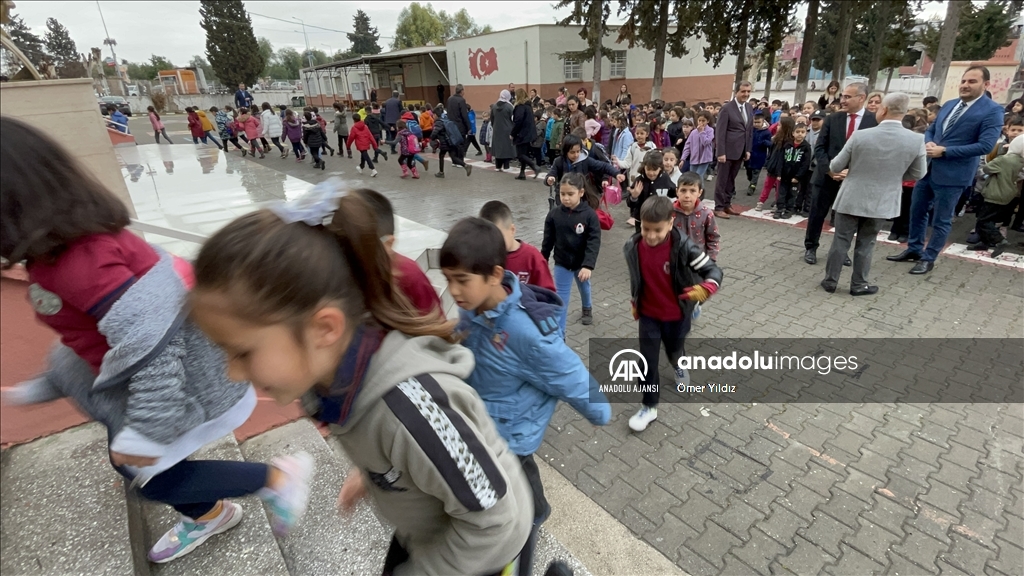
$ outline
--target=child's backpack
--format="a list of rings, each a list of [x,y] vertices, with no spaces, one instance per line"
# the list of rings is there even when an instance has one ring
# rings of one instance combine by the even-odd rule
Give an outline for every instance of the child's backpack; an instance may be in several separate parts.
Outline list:
[[[607,202],[608,204],[617,205],[621,203],[622,199],[622,194],[621,187],[616,180],[608,180],[603,184],[604,193],[603,197]]]
[[[407,128],[419,139],[423,139],[423,132],[417,120],[410,119],[406,121]]]
[[[460,146],[464,140],[464,136],[453,122],[446,117],[439,120],[443,124],[449,145],[454,146]]]
[[[410,133],[406,135],[407,149],[410,154],[415,154],[420,151],[419,142],[419,138],[414,134],[410,132]]]

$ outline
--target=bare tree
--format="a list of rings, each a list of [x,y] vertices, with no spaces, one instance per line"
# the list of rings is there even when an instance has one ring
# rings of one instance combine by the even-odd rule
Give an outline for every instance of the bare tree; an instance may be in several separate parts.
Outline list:
[[[805,19],[804,32],[801,55],[799,63],[796,90],[794,102],[802,102],[806,101],[807,91],[807,87],[813,54],[812,54],[820,4],[820,0],[809,0]]]

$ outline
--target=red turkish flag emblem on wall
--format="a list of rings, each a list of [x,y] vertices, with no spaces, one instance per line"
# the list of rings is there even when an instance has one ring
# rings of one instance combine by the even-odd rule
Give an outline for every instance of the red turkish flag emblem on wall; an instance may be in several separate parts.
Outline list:
[[[493,47],[485,52],[481,49],[469,50],[469,65],[471,75],[476,79],[483,79],[498,70],[498,66],[496,53]]]

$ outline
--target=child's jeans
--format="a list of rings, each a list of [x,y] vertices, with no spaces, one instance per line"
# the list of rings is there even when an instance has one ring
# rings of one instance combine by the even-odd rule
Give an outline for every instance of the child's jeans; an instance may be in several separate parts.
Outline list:
[[[310,154],[314,160],[314,164],[318,164],[321,160],[321,155],[324,149],[320,146],[315,146],[309,145]]]
[[[375,170],[374,164],[369,155],[367,150],[360,150],[360,169],[361,169],[368,165],[371,170]]]
[[[757,184],[759,180],[762,168],[748,168],[747,170],[749,185],[749,191],[748,195],[752,195],[756,190]]]
[[[583,308],[592,308],[591,287],[591,283],[589,279],[583,282],[578,279],[578,271],[571,271],[556,264],[554,268],[554,279],[557,293],[562,300],[564,305],[559,321],[559,324],[563,337],[566,332],[566,325],[568,309],[571,297],[571,291],[573,283],[575,283],[580,294]]]
[[[776,188],[779,183],[779,177],[768,174],[766,177],[764,186],[759,197],[759,202],[766,202],[772,190]]]
[[[242,497],[257,492],[267,484],[269,466],[261,463],[209,460],[184,460],[152,478],[137,491],[147,499],[169,505],[182,515],[194,520],[210,512],[220,499]],[[129,481],[134,479],[132,473],[122,467],[114,466],[116,470]]]
[[[292,147],[296,158],[299,159],[305,154],[305,149],[300,139],[295,141],[291,141]]]
[[[654,386],[654,392],[644,392],[642,402],[645,407],[656,407],[659,402],[660,392],[659,387],[659,358],[661,345],[663,345],[671,367],[674,372],[679,358],[684,352],[684,345],[685,337],[690,329],[691,315],[684,311],[681,319],[673,321],[662,321],[649,317],[641,315],[639,321],[640,352],[646,361],[649,375],[644,384]]]
[[[704,163],[700,164],[690,164],[690,170],[696,172],[700,176],[703,184],[706,174],[709,167],[712,163]]]

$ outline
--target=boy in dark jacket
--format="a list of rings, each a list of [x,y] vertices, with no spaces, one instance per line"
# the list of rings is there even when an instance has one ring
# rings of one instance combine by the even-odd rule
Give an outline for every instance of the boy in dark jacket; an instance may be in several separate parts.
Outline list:
[[[658,150],[652,150],[645,155],[640,175],[629,189],[630,193],[626,200],[629,208],[631,217],[627,222],[633,224],[637,233],[641,231],[640,209],[646,200],[653,196],[669,197],[674,196],[674,187],[669,177],[663,172],[663,153]]]
[[[673,225],[673,204],[668,197],[654,196],[645,201],[640,211],[641,232],[633,235],[624,245],[624,254],[630,274],[632,313],[639,322],[640,351],[651,371],[642,383],[645,387],[641,408],[629,421],[630,429],[639,432],[645,430],[650,423],[657,419],[657,407],[659,400],[659,344],[664,346],[670,365],[676,366],[678,359],[684,352],[684,339],[690,328],[690,320],[694,304],[704,302],[718,290],[722,281],[722,272],[711,258]],[[676,386],[689,385],[689,375],[686,370],[675,367]]]
[[[785,144],[783,150],[783,165],[780,178],[779,193],[773,219],[789,219],[793,214],[797,192],[801,181],[807,175],[813,153],[810,144],[806,140],[807,129],[805,125],[799,124],[794,129],[794,140]]]
[[[381,138],[381,134],[384,130],[385,126],[381,118],[379,109],[374,109],[367,105],[365,108],[366,115],[363,121],[376,141],[377,145],[374,149],[374,156],[373,161],[377,163],[382,155],[387,162],[387,153],[382,150],[379,146]]]
[[[747,194],[749,196],[755,193],[760,174],[765,165],[767,157],[772,145],[772,136],[764,117],[760,112],[754,114],[752,148],[750,153],[750,157],[747,163],[747,177],[750,184]]]

